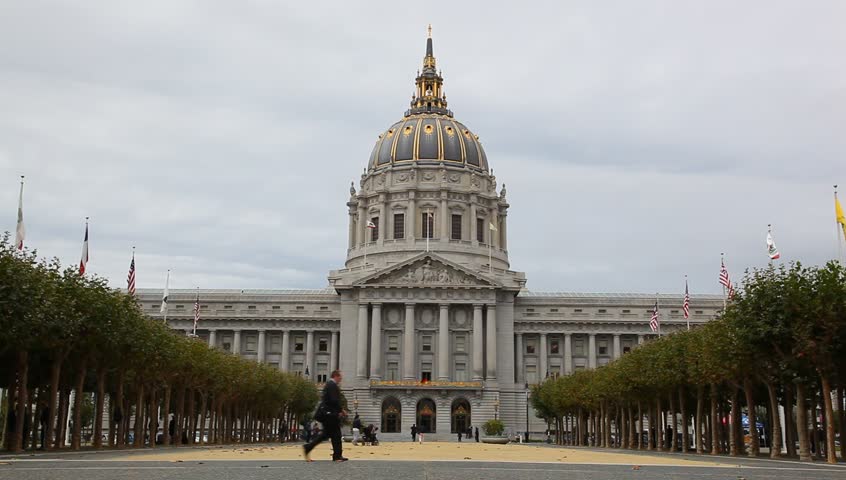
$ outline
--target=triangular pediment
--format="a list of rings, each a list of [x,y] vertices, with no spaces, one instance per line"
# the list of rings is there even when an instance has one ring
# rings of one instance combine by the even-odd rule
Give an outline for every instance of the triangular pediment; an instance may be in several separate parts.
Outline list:
[[[357,285],[420,287],[497,287],[501,285],[480,274],[445,259],[435,254],[428,253],[419,255],[402,263],[383,269],[356,282]]]

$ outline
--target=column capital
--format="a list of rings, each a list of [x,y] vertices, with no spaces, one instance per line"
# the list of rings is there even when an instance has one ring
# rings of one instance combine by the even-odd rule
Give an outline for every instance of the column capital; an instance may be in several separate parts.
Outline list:
[[[440,303],[439,305],[440,309],[448,309],[450,306],[450,304],[448,303]]]
[[[382,302],[370,302],[371,306],[376,307],[380,307],[382,306]]]
[[[406,308],[413,308],[417,305],[416,304],[415,302],[405,302],[405,304],[404,304]]]
[[[515,333],[516,337],[522,338],[523,337],[523,333],[521,332],[517,332]]]
[[[208,328],[207,330],[210,332],[217,332],[217,328]]]
[[[484,304],[480,304],[476,303],[477,304],[473,304],[474,311],[476,309],[481,310],[484,306]]]

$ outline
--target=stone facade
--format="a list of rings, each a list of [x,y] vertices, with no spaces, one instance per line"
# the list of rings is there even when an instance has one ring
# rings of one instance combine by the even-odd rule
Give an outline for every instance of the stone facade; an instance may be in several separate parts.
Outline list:
[[[407,431],[415,423],[424,430],[446,435],[498,416],[513,431],[544,431],[547,425],[527,410],[527,385],[580,369],[601,366],[654,336],[648,324],[656,299],[654,295],[621,294],[537,293],[526,289],[526,274],[511,270],[508,254],[507,203],[505,184],[497,193],[497,183],[478,138],[452,116],[442,95],[442,79],[436,70],[430,37],[422,73],[417,78],[417,93],[406,116],[381,135],[357,188],[350,187],[347,261],[343,268],[329,272],[329,288],[320,290],[201,290],[201,319],[198,335],[212,346],[323,382],[332,369],[340,368],[345,373],[344,390],[351,407],[360,413],[366,423],[378,424],[383,432]],[[173,328],[191,333],[196,290],[171,290],[167,320]],[[660,295],[662,333],[686,328],[681,295]],[[690,324],[694,326],[714,318],[722,307],[722,297],[692,295]],[[138,290],[141,305],[151,316],[159,316],[162,290]]]

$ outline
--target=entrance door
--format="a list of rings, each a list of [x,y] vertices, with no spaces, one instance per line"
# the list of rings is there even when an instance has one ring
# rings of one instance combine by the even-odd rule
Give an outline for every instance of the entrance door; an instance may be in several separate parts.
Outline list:
[[[431,399],[425,398],[419,401],[417,405],[417,423],[420,433],[436,433],[436,407],[434,402]]]
[[[451,411],[451,433],[456,433],[460,432],[466,434],[471,425],[470,406],[469,402],[463,398],[459,398],[453,401]]]
[[[401,425],[400,421],[401,415],[401,404],[395,397],[389,397],[384,400],[382,406],[382,422],[381,431],[385,433],[396,433],[401,432]]]

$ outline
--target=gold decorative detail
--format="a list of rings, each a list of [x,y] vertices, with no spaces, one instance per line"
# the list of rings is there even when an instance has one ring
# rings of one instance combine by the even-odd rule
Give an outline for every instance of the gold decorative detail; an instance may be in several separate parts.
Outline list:
[[[406,136],[410,135],[413,131],[413,127],[411,126],[406,126],[403,131],[403,134]]]
[[[449,126],[445,126],[445,132],[446,132],[448,136],[452,137],[455,134],[453,128]]]
[[[433,127],[431,124],[427,124],[424,128],[424,132],[428,135],[431,135],[433,131]]]
[[[472,134],[468,131],[470,130],[464,130],[464,132],[463,132],[466,138],[467,137],[468,139],[472,139]]]
[[[388,138],[392,137],[394,133],[394,131],[395,130],[391,129],[389,130],[388,130],[387,134],[386,134]]]
[[[394,405],[390,405],[389,407],[385,409],[384,413],[387,414],[397,414],[400,412],[399,411]]]
[[[414,380],[399,380],[395,381],[385,380],[371,380],[370,385],[373,386],[396,387],[418,387],[441,388],[448,387],[457,388],[469,388],[473,389],[482,388],[482,382],[475,382],[471,381],[465,382],[437,381],[426,381],[426,382]]]
[[[468,413],[467,412],[463,405],[461,405],[453,411],[454,415],[459,416],[464,416]]]
[[[420,411],[420,415],[423,416],[431,416],[435,413],[434,412],[428,405],[425,405]]]

